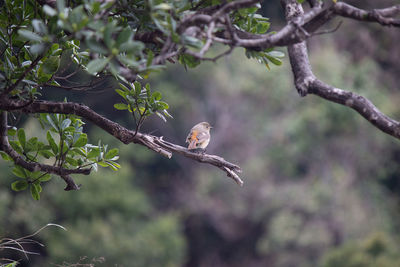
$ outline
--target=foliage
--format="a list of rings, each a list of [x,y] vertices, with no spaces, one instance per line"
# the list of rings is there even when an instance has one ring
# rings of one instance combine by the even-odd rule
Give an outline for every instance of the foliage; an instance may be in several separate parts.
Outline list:
[[[327,253],[322,260],[321,266],[326,267],[338,266],[349,267],[365,266],[366,267],[373,266],[392,267],[400,265],[399,249],[387,235],[383,233],[374,233],[364,239],[357,242],[349,242]]]
[[[398,180],[397,159],[390,155],[396,151],[396,144],[371,131],[369,125],[348,110],[308,98],[299,103],[291,84],[291,77],[285,65],[278,73],[271,64],[281,65],[282,53],[269,49],[262,51],[247,49],[245,55],[272,69],[269,76],[265,71],[235,54],[228,64],[222,64],[217,68],[201,61],[197,55],[207,42],[207,37],[197,38],[179,30],[178,23],[191,14],[193,7],[208,8],[223,1],[57,1],[57,6],[39,5],[37,1],[8,0],[0,3],[0,24],[0,86],[3,91],[10,89],[9,96],[26,104],[44,97],[46,91],[72,88],[65,86],[66,77],[85,72],[92,75],[92,81],[80,80],[74,90],[91,87],[93,80],[110,75],[116,81],[115,92],[105,92],[100,111],[104,113],[109,103],[117,110],[127,110],[126,115],[119,112],[111,116],[116,120],[136,119],[136,129],[155,130],[179,143],[183,141],[188,127],[195,120],[212,119],[215,123],[210,149],[232,157],[243,164],[247,187],[239,192],[224,180],[214,179],[214,171],[193,167],[185,159],[175,158],[167,163],[142,147],[125,146],[109,150],[111,140],[84,123],[77,115],[45,113],[35,117],[37,123],[14,112],[14,127],[7,130],[11,145],[24,160],[57,166],[67,170],[101,166],[116,170],[121,166],[116,161],[121,154],[125,157],[124,166],[116,175],[104,170],[81,180],[83,186],[80,192],[63,193],[56,189],[61,183],[45,172],[32,172],[15,165],[8,154],[2,153],[2,172],[0,201],[0,236],[36,229],[38,225],[54,220],[70,229],[67,233],[48,234],[41,237],[46,246],[41,257],[32,259],[29,266],[46,266],[55,262],[79,262],[82,257],[104,257],[106,266],[117,264],[145,266],[209,266],[217,262],[231,266],[297,266],[302,265],[349,266],[374,264],[386,267],[398,262],[396,239],[399,220],[393,204],[393,196],[381,187],[375,178],[388,179],[388,173]],[[375,62],[365,61],[357,64],[325,43],[324,51],[316,51],[314,66],[323,79],[337,86],[364,88],[363,93],[389,113],[396,111],[397,92],[391,92],[391,99],[380,93],[387,90],[378,79],[380,70]],[[269,34],[269,19],[259,15],[257,7],[237,10],[230,15],[235,28],[254,34]],[[168,39],[177,50],[177,62],[188,68],[197,67],[196,72],[186,72],[181,68],[171,67],[171,71],[158,73],[165,68],[165,60],[159,56]],[[152,121],[153,113],[163,118],[169,117],[168,109],[176,118],[167,125]],[[29,189],[36,202],[9,190],[9,183],[15,191]],[[378,231],[386,232],[359,242],[352,241]],[[99,94],[82,97],[81,102],[101,99]],[[150,85],[164,91],[150,91]],[[88,141],[100,137],[98,144]],[[199,101],[189,102],[194,96]],[[142,80],[150,78],[149,85]],[[35,128],[40,122],[43,129]],[[68,57],[67,65],[62,63]]]
[[[13,256],[29,266],[48,266],[55,263],[60,264],[64,262],[79,262],[82,256],[89,259],[102,257],[105,262],[95,262],[93,266],[112,266],[116,264],[126,266],[177,266],[183,262],[185,250],[185,242],[178,223],[180,217],[178,213],[172,212],[159,213],[153,207],[149,198],[142,189],[136,187],[132,182],[137,175],[135,171],[125,166],[119,173],[118,177],[112,176],[113,172],[106,169],[93,174],[91,179],[83,181],[84,185],[80,191],[60,193],[57,189],[62,181],[56,180],[52,183],[45,185],[47,189],[43,194],[41,202],[32,202],[26,194],[12,200],[13,211],[9,214],[8,219],[13,221],[17,225],[24,225],[29,229],[33,230],[43,222],[56,221],[63,224],[68,231],[44,232],[40,235],[41,243],[45,244],[46,252],[41,251],[39,256],[30,256],[29,261]],[[0,236],[4,235],[4,231],[13,230],[12,226],[6,228],[2,226]]]
[[[362,238],[376,231],[383,231],[396,237],[398,221],[397,209],[391,195],[380,186],[377,177],[386,169],[385,164],[398,161],[385,153],[396,144],[385,136],[370,130],[371,126],[353,112],[336,105],[322,102],[315,98],[301,99],[293,98],[294,93],[286,63],[280,68],[271,68],[271,75],[265,75],[264,70],[236,55],[227,63],[210,70],[213,65],[201,66],[194,72],[185,73],[189,77],[182,78],[184,70],[177,68],[173,70],[176,78],[169,80],[170,75],[161,73],[159,83],[170,88],[187,87],[191,90],[172,105],[185,113],[173,121],[174,130],[166,133],[177,135],[176,140],[184,139],[184,130],[178,118],[185,122],[191,118],[215,118],[216,126],[212,134],[213,141],[211,151],[222,151],[233,156],[240,161],[246,174],[245,187],[239,192],[227,182],[216,178],[216,172],[196,167],[183,173],[184,179],[192,178],[187,182],[178,183],[180,187],[190,187],[193,191],[185,196],[182,204],[193,216],[186,220],[188,239],[193,249],[202,248],[202,258],[189,263],[194,265],[218,259],[228,265],[243,266],[251,262],[258,266],[318,266],[321,255],[338,245],[357,238]],[[375,62],[368,60],[355,64],[345,55],[341,55],[332,47],[325,43],[322,49],[316,49],[312,60],[321,78],[341,87],[363,87],[363,95],[367,96],[388,113],[395,110],[397,95],[391,100],[381,93],[386,90],[375,76],[380,71]],[[188,108],[182,100],[193,94],[201,100]],[[203,82],[203,86],[188,86],[187,80]],[[369,152],[373,148],[381,157]],[[181,165],[186,166],[186,162],[182,160]],[[210,77],[202,81],[201,77]],[[207,200],[203,205],[198,203]],[[351,65],[351,70],[345,67]]]
[[[114,107],[119,110],[128,110],[132,115],[134,119],[136,126],[136,132],[138,131],[146,118],[152,114],[156,114],[162,119],[166,122],[165,116],[172,117],[168,112],[169,105],[165,102],[161,100],[162,96],[160,92],[157,91],[152,93],[150,89],[150,84],[147,84],[143,89],[139,82],[135,82],[129,85],[129,88],[122,84],[120,84],[120,89],[116,89],[116,92],[124,99],[126,103],[120,103],[114,104]]]
[[[118,103],[113,106],[119,110],[128,110],[134,119],[137,133],[147,117],[155,114],[165,121],[167,117],[172,118],[167,110],[169,106],[165,101],[161,101],[161,93],[157,91],[151,93],[149,83],[142,87],[138,80],[164,68],[166,59],[161,52],[169,41],[179,48],[177,55],[178,61],[186,67],[196,67],[201,61],[193,55],[206,44],[206,38],[197,38],[181,31],[177,25],[193,12],[193,7],[205,8],[221,4],[220,1],[72,1],[57,0],[54,6],[31,0],[26,1],[20,0],[15,1],[7,0],[0,7],[0,57],[3,64],[0,64],[0,82],[1,92],[28,104],[42,97],[43,90],[51,88],[71,89],[90,88],[93,82],[66,85],[75,74],[84,71],[96,77],[105,77],[110,74],[121,88],[116,90],[124,99],[124,103]],[[27,140],[23,128],[14,128],[8,131],[11,146],[25,161],[37,163],[53,161],[53,165],[65,170],[80,170],[87,166],[97,171],[97,166],[108,167],[116,171],[120,166],[117,162],[118,149],[110,149],[100,141],[97,145],[89,144],[83,129],[83,122],[77,115],[43,114],[36,116],[47,132],[43,134],[48,142],[39,141],[39,133]],[[21,191],[29,188],[34,199],[39,200],[42,189],[42,183],[50,180],[51,174],[42,169],[30,171],[18,164],[14,164],[14,173],[19,179],[11,184],[14,191]],[[249,8],[240,8],[230,15],[234,27],[255,34],[263,34],[268,31],[270,24],[266,18],[257,13],[260,5]],[[257,59],[269,68],[268,61],[280,66],[282,53],[269,49],[265,51],[255,51],[247,50],[247,55]],[[155,35],[154,41],[146,42],[139,38],[148,34]],[[9,162],[15,160],[3,151],[0,155]],[[70,57],[66,66],[60,65],[65,57]],[[73,72],[65,74],[66,70],[71,68]],[[157,32],[166,36],[157,36]]]
[[[27,139],[24,128],[17,129],[13,128],[8,130],[8,134],[13,138],[10,143],[14,150],[31,162],[37,162],[41,160],[46,160],[54,162],[53,165],[67,169],[82,168],[89,166],[97,170],[97,166],[109,167],[114,170],[118,170],[121,166],[114,160],[118,160],[118,149],[114,148],[109,150],[107,145],[102,145],[100,141],[97,145],[87,144],[87,136],[83,131],[83,124],[82,120],[73,115],[55,114],[51,114],[41,113],[38,119],[43,129],[48,129],[46,133],[46,142],[39,141],[37,136]],[[33,199],[39,200],[42,189],[42,183],[49,181],[51,178],[51,174],[41,171],[31,172],[18,165],[14,165],[12,173],[20,179],[11,184],[12,189],[16,191],[26,190],[29,186]],[[0,155],[7,161],[13,161],[3,150]],[[55,139],[53,135],[57,135]]]
[[[30,231],[51,220],[66,227],[68,231],[41,235],[41,240],[46,246],[40,257],[33,257],[27,266],[46,266],[51,263],[78,262],[81,257],[104,257],[104,266],[123,264],[130,266],[133,260],[144,265],[160,266],[185,264],[193,266],[218,261],[230,266],[243,266],[253,264],[257,266],[285,266],[292,265],[317,266],[324,255],[342,244],[358,247],[358,243],[351,240],[361,240],[375,232],[383,232],[395,239],[389,243],[395,252],[398,220],[393,197],[380,186],[376,176],[385,176],[386,164],[395,164],[399,160],[386,153],[397,146],[390,139],[372,130],[370,125],[351,111],[321,102],[314,98],[298,99],[291,85],[290,72],[286,64],[279,68],[271,67],[271,75],[265,75],[265,68],[239,54],[234,54],[228,61],[216,66],[208,63],[200,66],[194,71],[186,72],[184,68],[174,67],[149,81],[156,88],[164,88],[163,97],[170,99],[171,109],[175,119],[166,124],[156,118],[149,118],[143,129],[151,131],[155,129],[177,143],[183,143],[187,133],[187,127],[195,119],[211,118],[214,122],[210,152],[217,151],[237,159],[243,166],[247,185],[238,191],[237,187],[208,168],[201,168],[180,157],[165,159],[143,147],[119,146],[122,167],[118,173],[101,169],[89,177],[76,178],[83,184],[79,192],[64,192],[57,190],[62,181],[54,178],[52,183],[45,183],[40,202],[30,200],[27,195],[15,195],[7,186],[13,181],[11,171],[2,161],[2,173],[9,173],[9,178],[0,180],[0,236],[16,235],[23,227]],[[388,100],[381,92],[388,89],[379,86],[379,80],[371,82],[372,73],[380,72],[374,61],[364,61],[349,68],[352,59],[338,53],[333,47],[325,46],[313,56],[314,65],[322,78],[343,87],[358,85],[365,87],[364,92],[387,111],[395,110],[397,97]],[[118,145],[114,138],[93,127],[88,128],[88,139],[98,138],[112,146]],[[32,119],[23,124],[27,139],[39,130],[40,125]],[[102,104],[105,109],[122,100],[121,96],[110,91]],[[119,121],[129,120],[132,116],[130,112],[116,114]],[[193,97],[200,99],[191,105],[186,102]],[[382,155],[377,158],[370,148]],[[93,98],[93,94],[87,94],[86,99]],[[48,144],[44,135],[42,142]],[[177,88],[187,88],[183,92]]]

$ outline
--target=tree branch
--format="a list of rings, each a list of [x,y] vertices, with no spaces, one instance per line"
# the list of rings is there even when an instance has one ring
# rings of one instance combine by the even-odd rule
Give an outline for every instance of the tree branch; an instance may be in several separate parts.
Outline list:
[[[369,122],[382,131],[396,138],[400,139],[400,123],[384,114],[366,98],[357,94],[342,89],[336,88],[327,84],[316,78],[311,69],[305,41],[297,44],[289,45],[288,48],[289,57],[294,77],[294,83],[300,95],[304,96],[309,93],[317,95],[327,100],[347,106],[353,109],[369,121]],[[298,16],[302,16],[303,12],[301,5],[298,4],[296,0],[284,0],[283,4],[286,11],[286,17],[288,21]]]
[[[3,91],[0,95],[0,97],[3,97],[9,93],[17,87],[18,85],[26,76],[39,62],[42,59],[43,55],[39,55],[21,75],[16,81]]]
[[[67,186],[64,190],[78,190],[79,186],[75,184],[74,180],[68,175],[72,174],[83,174],[87,175],[91,173],[91,169],[67,169],[59,167],[43,164],[35,162],[28,162],[13,149],[10,144],[8,140],[7,129],[7,112],[2,110],[0,117],[0,149],[9,155],[13,160],[16,164],[32,172],[41,171],[58,175],[66,182]]]
[[[211,164],[221,169],[238,184],[242,186],[243,182],[235,172],[241,172],[240,167],[223,159],[224,158],[214,155],[210,155],[202,153],[194,153],[181,146],[173,144],[163,140],[162,138],[151,135],[133,131],[126,128],[102,116],[86,106],[81,104],[64,102],[36,101],[23,108],[17,110],[24,113],[48,113],[75,114],[93,123],[107,132],[125,144],[133,143],[140,144],[166,157],[171,158],[173,152],[177,153],[200,162]],[[0,102],[0,110],[13,105],[9,103],[13,100],[2,99]]]
[[[233,35],[228,21],[222,22],[221,18],[226,16],[230,11],[245,7],[250,7],[259,1],[243,0],[231,2],[218,9],[213,9],[214,13],[210,12],[207,14],[197,12],[192,15],[185,18],[178,26],[178,32],[182,33],[186,31],[189,27],[194,26],[201,28],[211,23],[210,22],[218,20],[225,25],[223,30],[217,33],[217,38],[213,38],[214,42],[219,42],[233,46],[259,50],[262,50],[276,46],[286,46],[301,42],[311,37],[315,31],[324,25],[335,16],[339,16],[367,22],[376,22],[386,26],[400,26],[400,19],[389,17],[400,13],[400,5],[396,5],[382,9],[377,9],[370,11],[363,10],[342,2],[326,4],[324,9],[321,4],[314,4],[312,8],[305,14],[302,10],[301,15],[290,18],[285,26],[274,34],[253,34],[235,29]],[[288,1],[282,0],[284,4]]]
[[[393,26],[400,27],[400,19],[397,19],[389,17],[395,15],[400,12],[400,5],[397,5],[383,9],[375,9],[371,11],[362,10],[342,2],[337,2],[333,7],[334,13],[341,16],[346,17],[357,20],[368,22],[377,22],[385,26]]]

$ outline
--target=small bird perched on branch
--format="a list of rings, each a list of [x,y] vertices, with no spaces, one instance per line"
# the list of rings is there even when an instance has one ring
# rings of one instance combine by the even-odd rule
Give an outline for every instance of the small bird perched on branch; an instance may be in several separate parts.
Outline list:
[[[190,150],[195,150],[200,149],[204,151],[206,147],[207,147],[210,141],[210,133],[211,125],[207,122],[203,122],[196,124],[191,130],[189,134],[186,139],[186,142],[189,143],[188,148]]]

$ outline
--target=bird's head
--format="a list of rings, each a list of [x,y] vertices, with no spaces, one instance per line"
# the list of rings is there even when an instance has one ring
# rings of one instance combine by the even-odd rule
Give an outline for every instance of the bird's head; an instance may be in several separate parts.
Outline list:
[[[198,124],[194,127],[198,126],[200,128],[207,130],[209,132],[211,128],[214,128],[207,122],[202,122]]]

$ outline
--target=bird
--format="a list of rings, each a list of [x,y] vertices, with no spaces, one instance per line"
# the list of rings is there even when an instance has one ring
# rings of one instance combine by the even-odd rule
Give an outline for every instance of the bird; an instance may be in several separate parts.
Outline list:
[[[188,145],[188,149],[191,150],[195,150],[199,149],[203,151],[205,151],[205,149],[208,145],[210,141],[210,129],[213,127],[207,122],[201,122],[197,124],[191,129],[189,134],[186,139],[186,143],[190,143]]]

